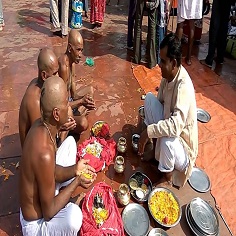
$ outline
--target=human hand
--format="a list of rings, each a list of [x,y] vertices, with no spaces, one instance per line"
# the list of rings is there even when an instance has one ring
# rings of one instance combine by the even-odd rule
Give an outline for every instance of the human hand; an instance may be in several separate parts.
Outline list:
[[[92,99],[91,95],[88,94],[86,95],[82,98],[82,105],[86,107],[86,108],[90,110],[94,110],[95,108],[95,104],[93,98]]]
[[[92,185],[95,180],[97,176],[96,173],[90,174],[89,173],[90,177],[86,176],[89,174],[87,173],[82,173],[80,176],[80,185],[84,188],[88,188]]]
[[[68,118],[68,122],[67,122],[62,125],[61,124],[60,131],[69,131],[75,129],[76,125],[76,121],[75,120],[72,116]]]
[[[82,159],[78,161],[76,165],[75,175],[77,176],[79,175],[80,177],[81,173],[85,173],[90,174],[92,175],[96,173],[94,168],[92,167],[88,164],[89,162],[89,160]]]
[[[139,156],[143,155],[145,146],[146,146],[146,142],[147,143],[149,138],[147,133],[147,129],[146,129],[141,133],[140,138],[138,144],[138,155],[141,155]]]

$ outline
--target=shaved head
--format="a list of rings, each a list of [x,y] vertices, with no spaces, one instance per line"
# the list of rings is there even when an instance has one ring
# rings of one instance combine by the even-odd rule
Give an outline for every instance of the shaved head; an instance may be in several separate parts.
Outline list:
[[[42,71],[46,71],[50,70],[53,66],[58,65],[58,60],[56,56],[52,50],[48,48],[45,47],[40,50],[40,53],[39,53],[37,62],[39,71],[42,72]]]
[[[57,108],[61,109],[60,108],[68,104],[68,97],[66,85],[63,79],[57,76],[53,76],[46,79],[44,83],[41,92],[40,103],[42,115],[43,118],[46,119],[50,118],[54,109]]]
[[[83,39],[79,31],[75,29],[72,29],[69,33],[68,42],[69,44],[74,45],[83,44]]]

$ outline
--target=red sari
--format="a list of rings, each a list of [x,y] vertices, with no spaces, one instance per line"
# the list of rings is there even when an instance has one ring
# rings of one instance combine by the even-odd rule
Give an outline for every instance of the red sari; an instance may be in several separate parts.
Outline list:
[[[106,0],[91,0],[91,5],[90,22],[93,24],[101,24],[103,23],[105,10]]]

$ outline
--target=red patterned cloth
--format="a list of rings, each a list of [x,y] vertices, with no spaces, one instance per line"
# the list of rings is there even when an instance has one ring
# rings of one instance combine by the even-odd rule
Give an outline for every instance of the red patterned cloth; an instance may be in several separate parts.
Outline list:
[[[95,185],[90,192],[87,193],[83,202],[82,207],[83,220],[82,225],[80,232],[81,236],[117,236],[124,236],[124,232],[122,219],[117,207],[115,199],[113,195],[112,188],[105,183],[104,182],[100,182]],[[105,206],[105,209],[108,210],[109,215],[107,220],[102,224],[100,228],[97,227],[95,220],[93,216],[92,211],[94,197],[97,193],[102,194],[102,198]]]
[[[108,167],[114,158],[116,153],[116,142],[112,139],[106,140],[102,138],[94,137],[90,137],[89,139],[85,141],[81,144],[79,144],[77,154],[77,161],[78,161],[83,158],[84,159],[88,159],[90,160],[89,165],[91,165],[96,171],[97,172],[101,170],[105,164],[106,164]],[[93,142],[95,141],[101,144],[102,146],[102,151],[99,158],[90,154],[86,153],[84,153],[85,147],[89,144],[95,143]]]
[[[106,0],[91,0],[91,6],[90,21],[92,24],[99,23],[97,24],[102,24],[104,20],[104,16],[105,10]]]

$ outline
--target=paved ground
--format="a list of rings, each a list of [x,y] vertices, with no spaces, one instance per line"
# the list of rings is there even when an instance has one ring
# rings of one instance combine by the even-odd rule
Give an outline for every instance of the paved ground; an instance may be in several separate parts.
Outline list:
[[[21,235],[19,223],[18,184],[18,171],[15,167],[21,154],[18,131],[18,119],[19,105],[25,90],[30,80],[37,76],[36,60],[40,48],[45,46],[52,47],[58,56],[65,51],[67,40],[51,36],[49,22],[49,6],[48,1],[41,0],[36,2],[20,0],[16,3],[3,0],[6,25],[5,30],[0,35],[0,149],[0,235]],[[122,135],[130,135],[130,127],[137,122],[137,109],[142,103],[140,97],[146,87],[139,84],[133,75],[129,56],[125,50],[127,27],[127,2],[123,0],[120,6],[115,6],[116,2],[111,0],[112,5],[107,7],[107,12],[104,26],[98,30],[91,30],[89,25],[86,21],[81,31],[85,39],[85,45],[84,52],[85,56],[94,57],[95,67],[89,67],[79,64],[76,69],[78,87],[82,84],[91,84],[96,88],[95,97],[97,109],[89,118],[91,124],[100,119],[108,121],[115,139]],[[196,47],[194,51],[193,66],[188,68],[190,73],[195,79],[195,87],[198,93],[197,98],[201,106],[211,112],[213,122],[206,126],[200,125],[201,138],[200,153],[202,157],[205,150],[212,157],[206,160],[213,162],[219,152],[214,153],[214,148],[219,144],[213,138],[217,137],[223,144],[222,149],[226,149],[234,157],[235,150],[229,148],[234,139],[229,140],[228,136],[236,133],[234,118],[235,114],[235,92],[228,89],[228,82],[234,82],[236,71],[234,66],[235,61],[227,59],[221,71],[222,77],[218,76],[213,72],[200,66],[196,56],[201,59],[205,57],[207,44],[203,43],[200,47]],[[113,171],[112,166],[99,175],[99,180],[104,180],[116,189],[119,183],[127,181],[128,176],[138,167],[147,174],[150,170],[150,165],[142,164],[129,150],[126,160],[127,169],[124,176],[116,176]],[[200,196],[214,204],[214,200],[209,193],[202,195],[195,192],[187,185],[180,191],[173,189],[181,201],[184,211],[186,203],[196,196]],[[181,223],[173,229],[168,230],[169,235],[192,235],[183,216]],[[207,25],[210,19],[206,18],[202,41],[207,43]],[[221,235],[230,235],[221,219],[220,224]],[[231,95],[226,99],[221,98],[223,91]],[[213,112],[221,107],[219,116]],[[147,29],[145,25],[143,29],[145,38]],[[150,173],[152,181],[156,180],[154,175]],[[89,137],[86,132],[81,139]],[[210,150],[206,145],[212,143]],[[203,162],[199,162],[199,165],[205,166]],[[227,196],[228,187],[226,192],[221,191]],[[232,183],[235,187],[235,178]],[[202,98],[208,98],[207,102]],[[153,221],[152,227],[156,226]],[[220,185],[223,190],[224,186]]]

